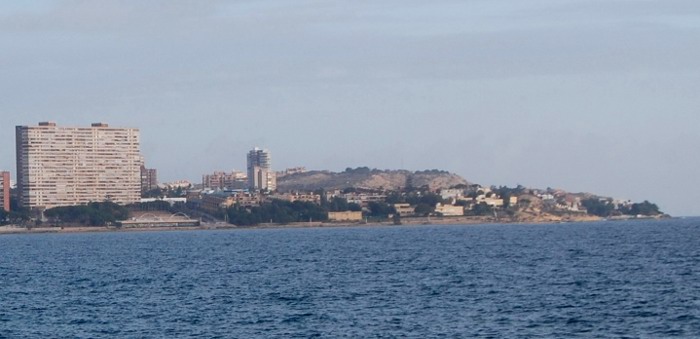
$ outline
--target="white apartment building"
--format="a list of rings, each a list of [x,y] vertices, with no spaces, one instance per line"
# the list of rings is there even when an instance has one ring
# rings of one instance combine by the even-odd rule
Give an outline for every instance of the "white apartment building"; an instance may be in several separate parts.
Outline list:
[[[128,204],[140,201],[141,191],[141,166],[143,162],[140,153],[139,130],[134,128],[111,128],[106,124],[96,123],[89,127],[58,127],[54,122],[43,122],[36,126],[16,126],[17,165],[17,183],[20,204],[25,207],[36,209],[46,209],[61,206],[79,205],[94,202],[110,201],[120,204]]]

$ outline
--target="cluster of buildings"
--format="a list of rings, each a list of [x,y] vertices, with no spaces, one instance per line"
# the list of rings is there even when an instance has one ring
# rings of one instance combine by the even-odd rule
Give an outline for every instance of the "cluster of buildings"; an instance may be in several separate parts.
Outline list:
[[[245,172],[237,171],[228,172],[220,171],[216,171],[211,174],[206,174],[202,176],[202,187],[207,189],[218,190],[236,189],[241,190],[248,187],[248,178]]]
[[[275,191],[277,186],[276,174],[272,169],[270,151],[262,149],[256,147],[256,148],[250,151],[247,156],[247,176],[249,189],[256,190]]]
[[[104,123],[94,123],[88,127],[62,127],[53,122],[41,122],[35,126],[16,126],[16,195],[19,206],[33,210],[42,210],[63,206],[81,205],[98,201],[110,201],[124,205],[140,202],[143,194],[159,187],[156,169],[147,168],[140,150],[140,131],[135,128],[116,128]],[[247,154],[248,175],[241,173],[216,173],[203,179],[205,184],[212,187],[225,187],[272,191],[276,189],[276,173],[272,170],[270,152],[256,147]],[[4,170],[0,175],[0,206],[8,212],[10,208],[10,173]],[[182,186],[189,187],[189,182]]]
[[[187,200],[193,202],[201,209],[209,213],[215,214],[232,206],[255,207],[273,200],[281,200],[291,202],[300,201],[321,204],[323,199],[330,201],[335,198],[342,198],[349,204],[354,204],[358,206],[364,211],[368,212],[372,203],[387,203],[391,200],[388,194],[398,192],[390,192],[366,190],[352,191],[335,190],[325,191],[323,196],[314,192],[268,192],[231,189],[221,190],[189,190]],[[517,196],[501,197],[490,188],[477,185],[462,189],[444,189],[433,192],[440,195],[442,201],[431,207],[435,215],[442,216],[463,216],[477,205],[484,204],[492,208],[501,208],[505,206],[516,206],[519,200]],[[423,212],[417,211],[417,205],[406,203],[389,203],[399,217],[410,217],[423,216]],[[362,212],[341,211],[343,212],[329,212],[329,220],[358,221],[362,220]]]
[[[140,130],[133,128],[115,128],[103,123],[95,123],[88,127],[61,127],[52,122],[42,122],[35,126],[16,126],[16,197],[20,207],[39,210],[62,206],[80,205],[98,201],[110,201],[124,205],[141,202],[143,194],[159,187],[156,169],[147,168],[140,152]],[[190,182],[184,181],[169,183],[167,189],[182,188],[187,200],[195,201],[204,211],[215,212],[235,205],[253,207],[272,200],[302,201],[320,204],[322,199],[342,198],[351,204],[356,204],[367,210],[370,203],[387,201],[387,192],[369,191],[359,191],[345,192],[338,190],[326,192],[324,197],[313,192],[277,193],[277,178],[307,172],[303,167],[292,168],[279,172],[273,171],[271,153],[265,149],[255,148],[246,154],[246,172],[238,171],[227,172],[219,171],[203,175],[201,189],[193,190]],[[525,190],[516,195],[500,196],[491,188],[474,185],[468,187],[439,190],[442,202],[432,207],[436,214],[446,216],[460,216],[479,205],[486,205],[495,208],[517,205],[520,200],[525,205],[535,205],[554,210],[573,212],[586,212],[581,202],[584,197],[554,190]],[[10,211],[10,172],[3,170],[0,174],[0,208]],[[392,207],[399,216],[416,216],[416,206],[404,203],[396,203]],[[361,218],[361,214],[338,212],[332,218],[347,220]],[[618,201],[619,205],[629,204],[629,201]]]
[[[246,207],[254,207],[273,200],[281,200],[291,202],[299,201],[320,204],[322,197],[318,194],[307,192],[284,193],[244,190],[228,190],[212,191],[192,190],[187,193],[187,200],[195,203],[203,210],[209,213],[215,213],[223,209],[229,208],[235,205]]]
[[[273,171],[271,164],[271,155],[269,150],[261,149],[256,147],[247,154],[247,172],[235,171],[230,172],[220,171],[216,171],[210,174],[206,174],[202,176],[202,188],[209,190],[232,190],[239,191],[244,190],[272,192],[276,190],[277,184],[277,173]]]

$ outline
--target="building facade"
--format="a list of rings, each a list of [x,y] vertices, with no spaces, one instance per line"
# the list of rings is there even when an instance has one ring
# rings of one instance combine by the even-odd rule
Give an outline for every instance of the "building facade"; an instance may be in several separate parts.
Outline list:
[[[4,209],[6,212],[10,212],[10,184],[11,186],[10,177],[10,173],[6,171],[0,171],[0,208]]]
[[[464,214],[464,207],[460,206],[455,206],[447,204],[444,205],[440,203],[439,202],[436,206],[435,211],[436,214],[444,216],[463,216]]]
[[[248,185],[251,190],[265,190],[274,191],[276,188],[276,173],[272,170],[271,163],[271,156],[269,151],[265,149],[260,149],[256,147],[247,154],[247,169]]]
[[[142,164],[140,168],[141,186],[141,191],[142,195],[154,189],[158,188],[157,173],[157,169],[148,169]]]
[[[233,171],[229,173],[221,171],[216,171],[211,174],[207,174],[202,176],[202,187],[206,189],[242,189],[247,188],[247,178],[245,173],[237,171]]]
[[[141,161],[139,138],[139,130],[134,128],[111,128],[106,124],[96,123],[89,127],[59,127],[53,122],[43,122],[36,126],[16,126],[17,182],[18,196],[21,206],[33,209],[45,209],[62,206],[80,205],[92,202],[111,201],[120,204],[127,204],[139,202],[141,195]]]
[[[252,207],[259,206],[264,199],[262,195],[258,193],[240,192],[232,194],[221,192],[210,194],[204,194],[201,198],[201,208],[210,213],[217,213],[224,209],[227,209],[235,205],[251,208]]]
[[[415,214],[415,207],[410,205],[411,204],[403,203],[398,203],[400,204],[395,204],[393,205],[396,212],[399,216],[404,217],[414,216]]]
[[[362,211],[345,211],[343,212],[328,212],[328,221],[345,221],[358,222],[363,220]]]
[[[321,204],[321,197],[319,194],[309,193],[290,193],[282,193],[272,194],[266,197],[268,201],[277,200],[281,200],[291,202],[299,201],[304,202],[309,202],[317,204]]]

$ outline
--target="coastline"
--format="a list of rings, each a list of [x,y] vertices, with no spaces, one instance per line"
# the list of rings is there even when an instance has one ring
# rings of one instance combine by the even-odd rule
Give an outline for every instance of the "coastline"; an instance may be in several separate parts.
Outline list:
[[[33,234],[46,234],[50,233],[59,234],[112,232],[150,232],[173,231],[240,230],[269,229],[318,228],[370,227],[413,226],[483,225],[494,224],[551,224],[610,221],[620,221],[587,216],[586,217],[554,219],[550,218],[520,219],[485,217],[459,217],[427,218],[403,218],[401,224],[395,224],[391,221],[375,222],[304,222],[284,224],[263,224],[252,226],[238,226],[230,224],[204,224],[200,226],[190,226],[176,227],[172,226],[158,227],[133,227],[97,226],[85,226],[81,225],[67,226],[30,227],[30,228],[12,225],[0,226],[0,235]],[[629,218],[620,220],[657,220],[662,218],[649,217],[647,218]]]

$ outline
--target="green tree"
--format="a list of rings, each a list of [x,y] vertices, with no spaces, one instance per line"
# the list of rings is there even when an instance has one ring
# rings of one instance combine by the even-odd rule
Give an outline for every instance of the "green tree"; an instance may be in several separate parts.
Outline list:
[[[174,204],[176,205],[172,205],[168,202],[160,200],[157,200],[152,202],[138,203],[132,204],[127,207],[132,210],[143,211],[166,211],[172,213],[182,212],[181,207],[185,204],[179,203]]]
[[[482,216],[493,215],[493,207],[483,202],[480,203],[475,205],[471,211],[472,214],[476,216]]]
[[[31,213],[26,209],[21,208],[13,210],[6,214],[5,219],[0,219],[1,220],[5,220],[5,224],[10,224],[25,225],[31,220]]]
[[[326,221],[328,210],[315,203],[298,201],[291,202],[280,200],[275,200],[253,207],[245,207],[236,205],[225,211],[228,217],[229,223],[241,226],[257,225],[257,224],[270,222],[283,224],[285,223],[313,221]]]
[[[79,224],[89,226],[103,226],[120,220],[124,220],[128,218],[128,210],[124,207],[112,202],[107,201],[105,202],[92,202],[87,205],[73,206],[67,206],[52,208],[45,211],[44,214],[52,223],[57,224],[67,223],[72,224]]]
[[[374,202],[369,202],[368,206],[369,210],[369,215],[375,217],[387,218],[389,214],[395,213],[394,208],[386,203],[380,202],[376,202],[372,201]]]
[[[589,198],[591,199],[586,199],[581,202],[584,207],[586,208],[588,213],[594,215],[601,217],[608,217],[612,215],[615,209],[615,207],[610,201],[593,198]]]
[[[389,204],[394,204],[401,203],[405,202],[405,198],[401,193],[397,192],[390,192],[385,199],[385,202]]]
[[[427,216],[434,211],[434,205],[429,205],[425,203],[418,203],[415,208],[415,214],[418,216]]]
[[[172,197],[180,197],[184,196],[184,192],[182,187],[180,186],[178,186],[172,193]]]
[[[626,214],[635,215],[653,216],[661,214],[661,213],[657,205],[645,200],[644,202],[640,203],[636,203],[632,204],[629,210]]]
[[[329,206],[329,203],[326,191],[322,188],[320,188],[316,190],[315,189],[314,194],[318,194],[320,197],[320,203],[321,207],[326,208],[330,207]]]
[[[328,207],[330,211],[337,212],[349,211],[349,206],[347,201],[345,198],[339,197],[335,197],[331,199],[331,200]]]
[[[163,197],[165,194],[163,190],[161,188],[157,187],[153,189],[143,193],[142,196],[146,198],[156,198]]]
[[[457,200],[454,205],[459,206],[465,207],[469,205],[470,205],[471,202],[467,200]]]
[[[438,203],[442,203],[444,202],[441,196],[437,194],[428,192],[429,193],[412,193],[405,196],[402,202],[408,203],[412,205],[424,204],[434,206]]]

